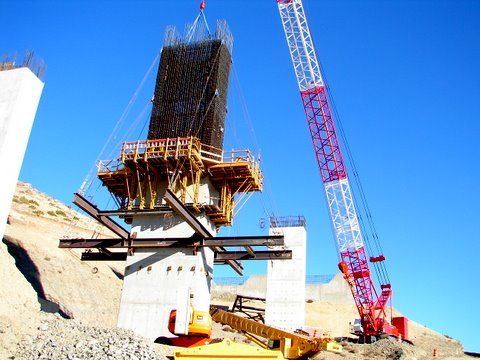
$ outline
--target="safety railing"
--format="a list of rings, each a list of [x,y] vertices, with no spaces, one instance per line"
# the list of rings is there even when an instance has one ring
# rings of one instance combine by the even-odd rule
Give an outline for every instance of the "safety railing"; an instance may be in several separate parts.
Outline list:
[[[101,160],[97,162],[98,172],[116,171],[122,169],[124,161],[130,161],[145,160],[157,158],[167,158],[194,157],[200,160],[211,163],[230,163],[247,162],[252,166],[254,171],[260,171],[259,161],[253,156],[249,150],[237,150],[225,151],[209,145],[201,144],[199,139],[194,137],[172,138],[148,140],[142,140],[131,142],[123,142],[119,158],[114,160]]]
[[[240,162],[257,163],[257,162],[249,150],[233,150],[229,151],[224,151],[223,154],[223,162]]]
[[[212,161],[216,163],[222,163],[224,154],[222,150],[212,146],[204,144],[201,144],[201,148],[200,152],[202,159],[209,161]]]
[[[244,162],[248,163],[253,174],[257,174],[257,176],[261,177],[260,160],[255,158],[249,150],[233,150],[229,151],[224,151],[223,158],[223,163],[233,163]]]
[[[98,173],[115,172],[119,170],[123,169],[123,164],[118,160],[99,160],[97,163],[97,169]]]
[[[133,142],[124,142],[122,146],[120,157],[121,161],[156,158],[167,158],[172,157],[176,158],[188,156],[195,156],[204,160],[216,162],[221,162],[222,158],[222,150],[211,146],[201,144],[198,138],[191,137],[159,139],[149,140],[144,140]]]
[[[270,228],[295,227],[306,227],[306,220],[304,216],[283,216],[279,217],[274,216],[270,217]]]

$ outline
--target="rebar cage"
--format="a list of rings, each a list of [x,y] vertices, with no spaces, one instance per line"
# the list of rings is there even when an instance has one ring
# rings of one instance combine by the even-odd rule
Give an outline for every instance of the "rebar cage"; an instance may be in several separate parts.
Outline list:
[[[191,33],[183,39],[175,35],[175,31],[169,28],[166,35],[166,45],[163,47],[158,71],[148,135],[148,139],[157,139],[193,136],[199,138],[202,143],[223,149],[224,126],[227,109],[227,96],[231,59],[231,36],[225,23],[221,23],[215,35],[197,35],[193,37]]]

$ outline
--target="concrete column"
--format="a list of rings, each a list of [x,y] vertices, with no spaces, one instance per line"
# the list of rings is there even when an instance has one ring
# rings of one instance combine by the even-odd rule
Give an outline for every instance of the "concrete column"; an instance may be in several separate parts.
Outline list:
[[[177,310],[176,333],[188,334],[188,313],[192,310],[209,312],[210,302],[210,292],[213,273],[214,256],[213,251],[207,248],[201,248],[195,255],[191,248],[167,249],[148,249],[136,250],[134,255],[127,258],[118,322],[119,327],[130,329],[138,334],[153,340],[159,337],[174,337],[168,330],[169,315],[172,310]],[[174,214],[167,214],[160,216],[137,216],[133,218],[132,227],[132,233],[136,233],[138,238],[155,238],[190,237],[195,232],[180,217]],[[214,227],[207,217],[201,213],[198,218],[211,232],[215,233]]]
[[[15,190],[31,130],[44,84],[29,68],[24,67],[8,70],[0,71],[0,163],[2,167],[1,171],[2,173],[0,183],[0,236],[3,238],[6,223]]]
[[[303,224],[298,226],[270,227],[269,235],[284,235],[285,243],[285,248],[292,251],[292,259],[283,261],[268,261],[267,272],[266,311],[265,323],[268,325],[292,331],[303,328],[305,324],[305,289],[306,267],[306,230]]]

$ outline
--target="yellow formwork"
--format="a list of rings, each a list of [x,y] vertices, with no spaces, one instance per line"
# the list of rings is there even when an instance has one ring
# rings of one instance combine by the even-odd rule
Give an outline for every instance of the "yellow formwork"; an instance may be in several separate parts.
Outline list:
[[[274,359],[283,360],[284,358],[280,351],[270,350],[259,348],[244,344],[237,343],[229,339],[224,339],[222,342],[195,347],[177,351],[174,354],[174,359],[179,360],[186,359],[190,360],[201,359],[214,359],[218,360],[239,359],[247,359],[251,360],[260,359]]]
[[[192,206],[195,212],[205,211],[210,220],[218,227],[232,225],[234,214],[248,198],[246,194],[263,190],[263,177],[258,160],[247,150],[233,150],[228,152],[201,143],[199,139],[194,137],[141,140],[133,142],[124,142],[117,159],[99,161],[97,175],[101,182],[116,199],[120,209],[137,212],[157,210],[162,207],[163,191],[158,191],[168,184],[174,192],[179,193],[180,200]],[[209,178],[213,186],[219,193],[219,198],[208,204],[198,201],[202,179]],[[187,191],[191,187],[191,192],[192,198],[187,199]]]

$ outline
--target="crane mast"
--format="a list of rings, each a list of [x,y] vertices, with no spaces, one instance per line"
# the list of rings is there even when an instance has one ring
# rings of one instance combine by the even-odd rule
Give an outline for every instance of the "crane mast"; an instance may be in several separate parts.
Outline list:
[[[350,287],[362,322],[364,336],[377,336],[384,333],[398,335],[398,330],[386,320],[386,307],[392,293],[390,284],[381,284],[381,290],[378,294],[371,277],[365,246],[350,185],[327,94],[326,85],[323,78],[301,0],[277,0],[278,7],[301,96],[323,184],[328,206],[331,223],[341,259],[339,267]],[[382,255],[370,258],[372,262],[385,260]]]

